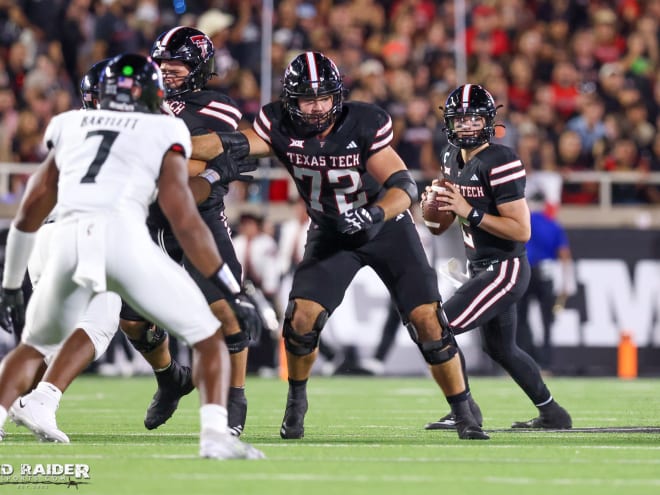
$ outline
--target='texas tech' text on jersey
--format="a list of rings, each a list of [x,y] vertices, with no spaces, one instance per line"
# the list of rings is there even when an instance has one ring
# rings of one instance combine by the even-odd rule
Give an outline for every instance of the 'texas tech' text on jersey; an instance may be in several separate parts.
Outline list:
[[[520,159],[511,148],[497,144],[491,144],[464,164],[459,148],[449,144],[443,151],[441,157],[444,176],[458,188],[460,193],[472,207],[492,215],[499,215],[497,208],[498,205],[524,198],[526,181],[525,169]],[[478,227],[472,227],[466,219],[459,217],[468,259],[473,262],[479,262],[496,259],[501,260],[508,259],[522,255],[525,251],[525,243],[500,238]]]
[[[381,192],[381,186],[366,172],[366,163],[371,156],[390,144],[393,138],[391,117],[384,111],[374,106],[357,102],[346,102],[329,135],[323,139],[297,136],[284,112],[281,102],[274,102],[263,107],[253,125],[256,133],[269,144],[294,179],[298,192],[305,201],[311,218],[322,229],[335,230],[337,218],[346,211],[366,205],[376,200]]]

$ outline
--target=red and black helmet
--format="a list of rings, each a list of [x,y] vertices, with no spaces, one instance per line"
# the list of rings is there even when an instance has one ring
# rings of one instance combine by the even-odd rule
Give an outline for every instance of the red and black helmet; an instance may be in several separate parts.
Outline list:
[[[497,109],[492,95],[480,85],[466,84],[454,90],[448,97],[444,108],[440,107],[444,111],[445,130],[449,142],[457,147],[470,149],[475,148],[491,140],[495,133],[495,117]],[[461,116],[476,116],[483,117],[485,121],[484,128],[478,132],[468,136],[464,135],[459,137],[455,129],[455,118]]]
[[[342,78],[337,67],[333,61],[319,52],[306,52],[296,57],[288,66],[283,77],[283,87],[281,98],[284,108],[292,122],[306,132],[320,133],[333,124],[342,109],[344,90]],[[306,114],[301,111],[298,102],[299,97],[315,98],[332,95],[333,101],[331,109],[323,114]]]
[[[214,74],[214,46],[209,37],[201,31],[192,27],[178,26],[160,34],[154,43],[151,50],[151,57],[158,63],[164,60],[177,60],[183,62],[189,68],[190,72],[179,87],[167,89],[167,97],[170,98],[191,91],[202,89]]]

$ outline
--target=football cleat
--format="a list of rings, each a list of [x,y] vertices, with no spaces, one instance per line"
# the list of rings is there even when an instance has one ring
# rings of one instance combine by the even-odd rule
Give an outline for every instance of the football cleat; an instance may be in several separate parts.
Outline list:
[[[253,460],[266,458],[264,453],[247,443],[243,442],[228,432],[221,432],[216,430],[208,429],[202,431],[200,437],[200,457],[220,460],[239,459],[244,459]]]
[[[46,442],[70,443],[68,436],[58,428],[56,422],[55,411],[46,406],[45,402],[40,399],[40,392],[34,391],[29,394],[18,399],[11,407],[9,411],[9,418],[18,426],[24,426],[30,430],[40,440]]]
[[[435,422],[427,423],[424,428],[428,430],[447,429],[452,429],[456,428],[456,419],[454,413],[450,412]],[[480,408],[474,399],[470,398],[469,401],[471,411],[480,427],[483,425],[483,417]]]
[[[157,428],[169,420],[176,410],[179,402],[182,397],[190,393],[194,388],[192,381],[192,373],[190,368],[186,366],[182,366],[178,368],[182,371],[177,377],[177,383],[167,386],[159,383],[158,389],[154,395],[150,404],[148,407],[144,421],[145,427],[150,430]]]
[[[480,426],[476,424],[470,424],[470,422],[462,420],[458,420],[460,421],[456,421],[455,425],[459,438],[463,440],[489,440],[490,438],[488,434],[484,432]]]
[[[240,436],[244,430],[247,413],[247,400],[244,395],[243,397],[230,397],[227,404],[228,418],[228,426],[231,434],[236,437],[240,437]]]
[[[511,428],[516,429],[541,429],[564,430],[572,428],[572,420],[570,414],[561,406],[557,405],[552,411],[545,414],[541,413],[539,417],[534,418],[527,421],[515,422],[512,424]]]
[[[306,398],[294,400],[288,399],[287,402],[284,418],[280,430],[280,435],[282,439],[300,439],[304,437],[304,418],[308,408],[308,403]]]

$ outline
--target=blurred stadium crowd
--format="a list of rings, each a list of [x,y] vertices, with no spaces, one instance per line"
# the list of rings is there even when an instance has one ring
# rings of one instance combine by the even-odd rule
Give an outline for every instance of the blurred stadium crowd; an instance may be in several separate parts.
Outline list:
[[[529,172],[550,171],[560,175],[569,171],[623,171],[660,172],[660,0],[500,0],[466,1],[465,59],[468,81],[485,85],[501,106],[497,117],[507,128],[498,141],[516,148]],[[96,61],[125,52],[149,53],[153,40],[165,29],[181,24],[199,28],[212,38],[216,48],[216,76],[211,84],[233,96],[243,111],[246,127],[260,109],[262,0],[187,0],[185,14],[176,14],[171,0],[0,0],[0,162],[38,163],[45,155],[42,135],[52,115],[80,106],[77,86],[81,76]],[[445,143],[440,107],[450,91],[462,82],[456,68],[457,40],[455,25],[456,2],[435,0],[274,0],[271,100],[279,96],[281,75],[290,59],[303,49],[322,51],[338,63],[351,99],[375,102],[388,110],[395,121],[395,147],[411,169],[419,171],[420,185],[439,173],[437,154]],[[644,182],[614,185],[612,191],[615,204],[660,204],[660,187]],[[564,184],[559,201],[564,204],[594,204],[599,200],[597,183]],[[26,176],[13,175],[9,192],[0,201],[13,203],[21,193]],[[271,191],[256,200],[286,199]],[[234,195],[239,202],[249,194],[239,189]]]

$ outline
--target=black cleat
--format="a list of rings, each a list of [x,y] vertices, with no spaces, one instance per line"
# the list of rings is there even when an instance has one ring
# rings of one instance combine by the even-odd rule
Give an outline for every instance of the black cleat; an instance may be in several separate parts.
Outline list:
[[[175,383],[166,387],[159,383],[158,389],[154,395],[150,404],[148,407],[144,421],[145,427],[149,430],[157,428],[166,422],[174,413],[178,406],[179,400],[184,396],[190,393],[194,388],[192,381],[192,375],[191,368],[186,366],[179,366],[180,373],[177,374]]]
[[[282,439],[300,439],[304,437],[304,418],[308,408],[308,403],[306,398],[294,400],[288,398],[284,417],[280,431],[280,435]]]
[[[228,417],[228,425],[231,435],[239,438],[245,427],[247,412],[247,400],[245,396],[239,397],[231,397],[231,394],[227,402]]]
[[[457,421],[455,425],[459,438],[463,440],[489,440],[490,438],[488,434],[484,432],[480,426],[476,424],[471,424],[467,421]]]
[[[541,413],[541,415],[528,421],[518,422],[514,422],[511,427],[514,429],[542,429],[561,430],[572,429],[572,419],[568,412],[561,406],[558,405],[552,409],[552,411],[545,414]]]
[[[424,428],[428,430],[450,430],[456,428],[456,419],[453,412],[450,412],[435,422],[427,423]],[[483,424],[483,417],[479,406],[473,399],[469,399],[470,409],[480,428]]]

